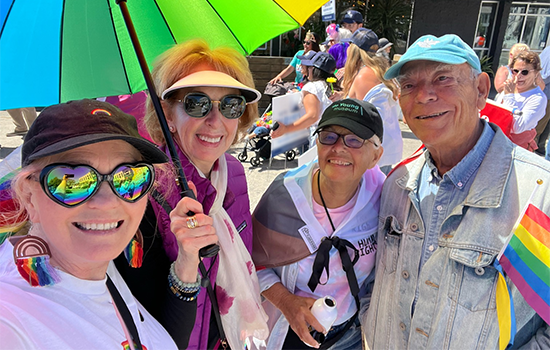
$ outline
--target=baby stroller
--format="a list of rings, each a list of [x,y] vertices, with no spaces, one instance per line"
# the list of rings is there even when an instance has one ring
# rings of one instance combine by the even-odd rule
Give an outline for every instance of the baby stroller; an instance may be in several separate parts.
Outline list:
[[[245,162],[248,158],[248,151],[255,152],[255,156],[250,159],[251,166],[259,166],[262,160],[271,160],[271,143],[270,130],[275,130],[278,124],[272,124],[272,104],[270,103],[258,122],[248,131],[250,136],[253,131],[255,135],[252,137],[248,137],[242,152],[238,154],[238,158],[241,162]],[[272,84],[268,83],[264,91],[264,95],[270,97],[270,99],[277,96],[285,95],[289,89],[295,88],[293,83],[278,83]],[[290,150],[284,153],[287,161],[293,161],[297,154],[296,150]]]
[[[269,135],[269,129],[267,132],[263,132],[250,139],[246,141],[242,152],[238,154],[239,161],[244,162],[248,159],[248,152],[255,152],[255,156],[250,158],[250,162],[252,166],[259,166],[262,159],[269,159],[271,155],[271,138]]]
[[[242,152],[238,154],[237,158],[242,162],[246,161],[248,157],[248,152],[255,152],[255,156],[253,156],[250,160],[251,165],[255,167],[260,165],[263,160],[271,160],[271,145],[270,128],[263,128],[266,130],[262,130],[258,133],[252,138],[247,140],[244,147]],[[295,149],[292,149],[284,152],[286,161],[291,161],[295,159],[297,152]],[[275,130],[278,126],[276,122],[271,129]]]

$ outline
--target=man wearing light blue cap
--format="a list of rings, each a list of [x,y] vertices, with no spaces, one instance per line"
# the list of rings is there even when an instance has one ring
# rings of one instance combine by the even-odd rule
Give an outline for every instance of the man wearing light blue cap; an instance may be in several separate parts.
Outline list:
[[[386,72],[385,79],[396,78],[401,87],[400,103],[404,118],[412,131],[426,146],[418,155],[400,163],[388,177],[384,185],[380,208],[375,284],[371,300],[363,300],[361,319],[365,343],[371,349],[500,349],[499,337],[513,348],[550,349],[550,328],[526,301],[514,283],[506,277],[515,312],[510,321],[516,327],[504,334],[503,322],[499,325],[496,308],[498,274],[495,262],[528,202],[546,213],[550,213],[550,163],[512,143],[497,126],[479,118],[479,110],[483,108],[490,88],[490,81],[487,73],[482,73],[479,60],[472,48],[455,35],[434,36],[426,35],[417,40],[393,67]],[[537,179],[542,179],[542,185],[537,185]]]

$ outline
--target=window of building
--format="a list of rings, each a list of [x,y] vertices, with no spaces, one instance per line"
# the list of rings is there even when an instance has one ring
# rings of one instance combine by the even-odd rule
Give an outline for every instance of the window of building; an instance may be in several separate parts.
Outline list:
[[[520,42],[528,45],[534,51],[540,53],[546,47],[550,26],[550,4],[531,3],[519,2],[513,2],[511,6],[501,54],[499,61],[500,66],[508,64],[508,59],[510,48],[515,44]]]
[[[488,52],[491,45],[491,41],[493,36],[495,23],[495,17],[497,13],[498,7],[498,1],[483,1],[482,3],[477,25],[476,34],[473,45],[474,51],[479,55],[480,59],[488,55]]]

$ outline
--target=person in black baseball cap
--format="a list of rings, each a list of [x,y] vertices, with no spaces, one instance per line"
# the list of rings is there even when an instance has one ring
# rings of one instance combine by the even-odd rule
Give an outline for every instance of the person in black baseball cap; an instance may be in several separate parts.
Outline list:
[[[313,134],[322,113],[332,102],[329,98],[333,92],[334,87],[339,88],[336,84],[337,80],[334,74],[336,67],[336,61],[331,55],[325,52],[317,52],[312,57],[310,52],[307,56],[302,56],[301,64],[305,69],[304,74],[307,75],[307,82],[303,87],[301,92],[303,96],[302,101],[306,113],[292,124],[285,124],[278,122],[278,127],[272,131],[271,137],[275,138],[279,137],[286,133],[297,131],[305,129],[309,129],[309,147],[314,146],[314,138]],[[333,78],[333,83],[326,83],[329,78]]]
[[[363,17],[360,12],[359,12],[355,10],[347,10],[342,20],[342,26],[347,29],[351,31],[353,33],[358,29],[363,27]]]
[[[334,103],[325,110],[317,129],[317,159],[276,178],[267,190],[257,205],[253,215],[254,242],[253,257],[256,266],[266,267],[258,272],[263,297],[269,301],[266,311],[273,315],[276,307],[280,312],[271,333],[279,336],[270,339],[269,346],[275,349],[304,349],[304,343],[311,347],[326,349],[361,349],[361,328],[358,323],[359,289],[374,271],[379,201],[385,176],[376,164],[383,152],[381,141],[383,133],[382,120],[375,107],[370,103],[354,99],[345,99]],[[322,299],[329,294],[339,310],[334,323],[335,327],[315,318],[310,309],[317,300]],[[370,297],[369,288],[365,288],[365,296]],[[281,322],[285,317],[288,322]]]
[[[375,54],[379,47],[379,41],[378,36],[370,29],[364,28],[360,28],[355,31],[351,37],[341,41],[345,42],[349,42],[357,46],[364,51],[368,53]]]
[[[352,144],[356,146],[360,143],[367,141],[371,142],[378,150],[383,140],[383,122],[376,107],[370,103],[362,100],[350,98],[335,102],[325,110],[315,132],[317,135],[330,126],[337,126],[345,128],[356,136],[361,142]],[[325,144],[334,141],[329,139],[321,138],[320,143]],[[360,147],[351,147],[355,149]]]

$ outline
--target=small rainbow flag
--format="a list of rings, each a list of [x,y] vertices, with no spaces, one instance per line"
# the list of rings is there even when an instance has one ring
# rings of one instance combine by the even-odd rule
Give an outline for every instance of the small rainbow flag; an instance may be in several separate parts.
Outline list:
[[[499,264],[520,292],[526,301],[546,323],[550,325],[550,217],[530,203],[526,210],[504,250],[494,265],[498,268]],[[509,342],[513,342],[513,336],[515,325],[515,319],[513,312],[513,305],[510,298],[509,291],[501,271],[497,285],[497,311],[501,336],[500,341],[500,348],[505,349]]]
[[[126,340],[121,343],[121,344],[124,350],[129,350],[136,349],[137,347],[136,343],[134,341],[134,345],[135,346],[131,347],[129,342]],[[147,350],[147,348],[143,345],[142,344],[142,349],[145,350]]]

